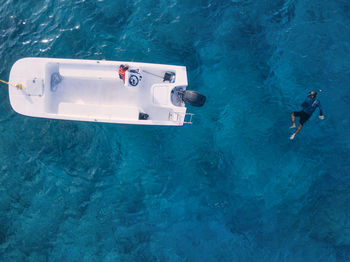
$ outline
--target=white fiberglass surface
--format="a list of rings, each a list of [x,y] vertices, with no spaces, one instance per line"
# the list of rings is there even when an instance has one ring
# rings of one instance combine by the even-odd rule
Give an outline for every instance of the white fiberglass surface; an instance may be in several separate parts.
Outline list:
[[[56,102],[66,102],[82,104],[87,104],[116,105],[114,104],[123,105],[125,104],[130,105],[136,105],[140,103],[140,95],[147,92],[142,92],[141,88],[124,87],[123,81],[118,79],[94,79],[70,77],[64,77],[63,81],[58,86],[56,92],[51,92],[51,96],[56,98]]]
[[[173,66],[151,65],[130,63],[129,74],[138,75],[139,83],[133,87],[131,82],[126,84],[119,77],[118,72],[120,64],[118,62],[106,64],[98,61],[95,63],[78,63],[67,61],[53,60],[49,62],[42,60],[37,60],[41,63],[36,64],[37,71],[29,72],[28,78],[32,79],[33,75],[36,77],[42,75],[45,84],[42,98],[36,96],[32,98],[36,106],[18,106],[19,110],[24,114],[34,116],[46,116],[56,118],[86,120],[94,119],[94,121],[112,121],[117,120],[138,121],[139,113],[143,113],[148,115],[148,123],[160,123],[156,121],[173,123],[176,119],[170,119],[171,114],[176,117],[177,111],[183,114],[186,110],[183,104],[179,106],[183,109],[175,108],[170,98],[172,89],[176,86],[176,82],[182,85],[185,75],[178,74],[175,84],[168,81],[163,81],[166,72],[174,72],[178,73],[178,68]],[[19,70],[24,70],[27,60],[23,60],[18,66]]]
[[[108,109],[108,114],[115,118],[128,118],[128,114],[121,116],[121,112],[127,110],[129,112],[137,110],[139,112],[147,113],[151,119],[155,120],[168,121],[170,109],[163,106],[155,105],[153,100],[152,85],[156,83],[163,83],[160,77],[145,73],[142,74],[142,82],[139,86],[133,87],[129,86],[125,86],[124,82],[116,76],[104,77],[96,77],[93,73],[89,76],[74,76],[67,71],[63,71],[62,80],[54,90],[50,88],[47,94],[46,107],[47,113],[60,114],[67,114],[63,108],[67,107],[67,103],[87,106],[86,109],[79,107],[71,107],[69,114],[84,116],[91,116],[92,112],[96,115],[98,111],[95,106],[110,107],[115,107]],[[124,109],[120,107],[125,107]]]
[[[116,77],[111,77],[105,78],[101,77],[76,77],[68,75],[63,75],[63,79],[54,91],[50,89],[47,94],[48,111],[51,113],[57,113],[57,108],[60,103],[70,103],[92,105],[115,106],[127,106],[148,107],[152,105],[151,93],[150,88],[154,79],[150,79],[150,77],[146,76],[142,78],[142,85],[135,87],[125,87],[123,81]]]

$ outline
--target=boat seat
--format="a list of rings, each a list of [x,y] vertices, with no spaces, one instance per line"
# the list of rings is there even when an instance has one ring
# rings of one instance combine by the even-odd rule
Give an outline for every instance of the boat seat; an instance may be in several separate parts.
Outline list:
[[[113,120],[117,120],[121,119],[126,120],[138,120],[140,111],[138,107],[120,106],[113,106],[93,105],[89,104],[67,103],[59,103],[58,110],[58,115],[72,116],[84,118],[96,119],[100,120],[104,119]]]
[[[173,88],[173,86],[166,85],[160,84],[155,84],[152,86],[152,90],[153,104],[163,106],[167,106],[172,104],[170,98],[171,100],[171,96],[170,95]]]

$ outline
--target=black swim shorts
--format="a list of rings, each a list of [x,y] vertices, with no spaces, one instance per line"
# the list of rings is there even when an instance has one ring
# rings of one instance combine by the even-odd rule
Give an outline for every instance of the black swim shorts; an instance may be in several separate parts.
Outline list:
[[[309,115],[303,111],[297,111],[299,112],[294,112],[294,116],[296,117],[300,117],[300,124],[303,125],[310,117],[310,115]]]

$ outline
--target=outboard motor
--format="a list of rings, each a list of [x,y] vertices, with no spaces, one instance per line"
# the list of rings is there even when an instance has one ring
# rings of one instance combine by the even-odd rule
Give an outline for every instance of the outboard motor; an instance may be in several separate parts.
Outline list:
[[[204,105],[206,100],[206,97],[200,93],[195,91],[189,90],[184,90],[180,92],[179,93],[183,101],[193,106],[200,107]]]

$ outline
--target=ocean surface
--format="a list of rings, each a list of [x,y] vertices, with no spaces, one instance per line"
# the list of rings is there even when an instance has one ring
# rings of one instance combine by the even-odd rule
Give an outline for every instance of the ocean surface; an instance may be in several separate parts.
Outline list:
[[[350,261],[350,32],[350,0],[215,0],[147,0],[130,1],[108,0],[43,0],[2,0],[0,7],[0,79],[8,80],[11,67],[16,60],[25,57],[44,57],[118,60],[183,65],[187,67],[189,88],[207,95],[207,104],[201,108],[189,107],[188,111],[196,114],[193,125],[179,127],[139,126],[63,121],[25,117],[14,112],[9,102],[7,85],[0,86],[0,261],[274,261],[278,262],[313,261]],[[319,96],[326,120],[319,120],[316,112],[293,141],[289,140],[290,113],[298,109],[309,91],[323,89]]]

